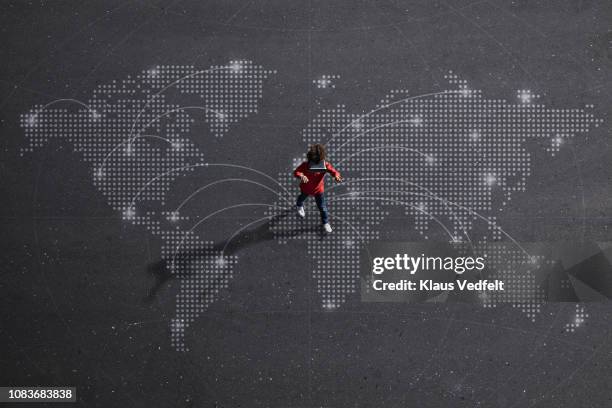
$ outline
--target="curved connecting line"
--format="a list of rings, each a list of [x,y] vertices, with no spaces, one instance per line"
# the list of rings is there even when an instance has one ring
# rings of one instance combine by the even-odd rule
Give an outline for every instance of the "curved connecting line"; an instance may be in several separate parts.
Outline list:
[[[169,139],[156,135],[139,135],[131,139],[121,142],[114,147],[104,158],[98,170],[100,173],[104,170],[106,162],[111,155],[120,147],[127,143],[131,144],[127,147],[131,147],[132,142],[137,139],[144,138],[152,138],[161,140],[165,141],[172,146],[173,142]]]
[[[234,238],[243,231],[252,225],[256,224],[262,221],[267,219],[270,220],[279,215],[277,214],[273,215],[270,215],[260,218],[241,227],[235,231],[225,243],[221,251],[221,259],[224,259],[225,255],[224,254],[227,247]]]
[[[336,164],[340,164],[362,153],[370,151],[383,150],[389,149],[393,150],[394,149],[408,151],[419,154],[427,159],[428,161],[433,159],[433,157],[416,149],[408,148],[408,147],[389,145],[391,146],[381,146],[372,148],[364,149],[348,156],[336,163]]]
[[[225,113],[214,110],[205,106],[182,106],[184,107],[179,107],[168,111],[163,114],[158,116],[147,123],[141,130],[142,131],[146,130],[151,124],[157,121],[163,117],[175,112],[183,110],[191,109],[202,110],[207,112],[211,112],[216,114],[218,118],[223,118]]]
[[[335,133],[326,141],[325,145],[329,144],[335,137],[339,135],[355,123],[359,122],[361,119],[379,111],[403,102],[436,95],[456,93],[464,93],[465,91],[458,90],[454,91],[445,90],[445,91],[423,94],[405,98],[384,105],[370,111],[349,122],[348,124]]]
[[[359,133],[354,137],[344,143],[334,150],[336,153],[342,149],[342,148],[356,139],[362,136],[367,133],[369,133],[378,129],[385,127],[403,123],[409,123],[413,122],[413,118],[408,120],[403,120],[385,123],[363,131]]]
[[[215,211],[202,218],[187,231],[183,235],[183,237],[177,246],[173,254],[171,263],[172,269],[174,268],[176,255],[182,246],[184,242],[186,237],[193,232],[193,230],[207,220],[224,211],[235,208],[248,207],[264,207],[282,209],[287,209],[279,206],[263,203],[242,203],[222,208]]]
[[[346,194],[337,195],[327,201],[329,202],[336,201],[366,200],[374,199],[377,200],[391,202],[408,206],[428,216],[439,224],[449,236],[452,242],[457,242],[457,239],[439,219],[434,216],[430,213],[418,207],[406,202],[398,200],[378,197],[357,197],[353,196],[353,193],[348,193]],[[343,197],[345,196],[352,196],[345,198],[334,198],[337,197]]]
[[[265,177],[281,187],[290,197],[290,194],[286,188],[276,180],[267,174],[258,170],[245,166],[227,163],[199,163],[197,164],[189,165],[176,168],[170,170],[166,172],[160,174],[149,180],[136,194],[132,199],[128,208],[132,208],[140,195],[147,187],[156,181],[163,177],[178,171],[200,167],[224,167],[237,168],[246,170],[254,172]]]
[[[231,66],[222,66],[220,67],[210,68],[206,70],[197,71],[193,73],[187,75],[176,80],[162,88],[156,93],[150,96],[146,103],[143,107],[138,113],[132,124],[128,137],[129,140],[132,136],[135,127],[139,120],[141,115],[146,109],[154,98],[162,93],[166,90],[183,80],[199,74],[207,73],[223,69],[231,69]]]
[[[163,117],[175,112],[182,110],[191,109],[196,109],[214,113],[221,118],[223,115],[222,113],[206,107],[204,106],[184,106],[168,111],[161,115],[153,119],[146,124],[141,130],[142,131],[146,130],[151,124]],[[128,139],[121,142],[114,147],[105,157],[98,171],[103,171],[107,160],[119,147],[127,143],[129,144],[128,148],[131,148],[132,143],[143,136],[150,137],[154,137],[165,140],[172,144],[172,143],[169,139],[158,136],[136,134],[136,135]]]
[[[373,181],[377,180],[386,181],[392,181],[410,185],[425,191],[430,194],[425,196],[430,197],[442,202],[447,210],[450,212],[461,228],[469,243],[471,243],[471,240],[464,225],[452,208],[448,206],[447,200],[437,195],[430,190],[420,184],[401,179],[395,178],[390,178],[379,177],[375,178],[365,178],[348,180],[343,182],[343,184],[348,184],[356,182],[365,181]],[[339,184],[337,184],[328,189],[328,191],[343,186]]]
[[[250,226],[262,221],[266,219],[272,219],[278,215],[276,214],[263,217],[256,220],[243,226],[234,232],[226,242],[222,249],[221,254],[222,259],[224,258],[224,254],[227,247],[235,237]],[[337,218],[342,222],[347,224],[360,238],[368,255],[370,262],[372,262],[371,254],[366,244],[366,242],[362,234],[348,221],[334,214],[333,218]]]
[[[79,100],[70,98],[63,98],[61,99],[57,99],[48,103],[44,105],[40,108],[36,110],[36,112],[31,116],[29,117],[33,120],[35,120],[38,115],[48,107],[58,103],[67,102],[75,103],[86,108],[87,110],[91,112],[95,115],[99,113],[94,109],[93,109],[87,104]]]
[[[247,179],[239,178],[224,178],[226,179],[217,180],[197,189],[184,200],[173,212],[179,212],[183,206],[196,195],[206,189],[215,185],[227,182],[241,182],[250,183],[261,187],[277,195],[288,203],[291,204],[291,203],[287,198],[283,196],[276,190],[272,189],[265,185],[258,182]]]
[[[486,222],[487,224],[492,226],[503,234],[509,239],[530,259],[533,257],[510,235],[506,232],[492,220],[482,215],[468,207],[466,207],[451,201],[445,201],[450,204],[467,211]],[[405,193],[401,191],[387,190],[372,190],[370,191],[363,191],[359,193],[382,193],[386,192],[391,193]],[[371,198],[377,199],[379,198],[373,197],[366,197]],[[343,194],[348,195],[353,193]]]

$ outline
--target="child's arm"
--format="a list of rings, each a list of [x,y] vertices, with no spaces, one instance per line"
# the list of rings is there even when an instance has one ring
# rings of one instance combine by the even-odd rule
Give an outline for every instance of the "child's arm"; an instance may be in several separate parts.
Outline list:
[[[338,182],[342,181],[342,177],[340,173],[328,162],[326,162],[326,167],[328,171],[337,182]]]
[[[300,178],[302,183],[307,183],[309,180],[304,173],[304,172],[307,168],[307,164],[308,163],[304,162],[295,169],[293,173],[294,177],[299,178]]]

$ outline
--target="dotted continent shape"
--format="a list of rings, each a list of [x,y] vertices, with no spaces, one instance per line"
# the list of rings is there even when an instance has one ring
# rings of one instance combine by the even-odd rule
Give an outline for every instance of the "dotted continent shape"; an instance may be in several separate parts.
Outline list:
[[[470,241],[475,222],[484,222],[490,232],[479,243],[507,238],[495,218],[516,192],[524,192],[532,159],[525,145],[530,138],[547,142],[545,149],[553,156],[573,137],[601,123],[588,109],[551,109],[534,102],[539,96],[528,90],[517,90],[518,103],[483,98],[482,91],[470,89],[467,83],[449,72],[450,89],[421,96],[398,90],[390,92],[373,110],[365,114],[348,113],[343,105],[323,111],[303,130],[303,139],[307,144],[326,141],[332,163],[346,176],[347,183],[328,188],[327,195],[335,233],[323,237],[314,215],[306,221],[267,212],[275,221],[269,225],[280,244],[295,238],[305,239],[313,264],[313,274],[323,307],[331,310],[342,305],[359,287],[359,257],[362,246],[372,241],[385,238],[380,227],[393,208],[401,208],[425,240],[437,233],[454,242]],[[143,227],[163,240],[162,255],[182,284],[176,303],[176,313],[170,324],[172,345],[178,350],[187,351],[184,339],[186,329],[229,284],[236,258],[224,255],[190,227],[199,220],[164,210],[150,210],[144,206],[162,207],[173,182],[183,174],[208,165],[204,153],[187,137],[196,112],[203,116],[213,137],[222,137],[231,125],[256,112],[265,79],[274,73],[248,61],[235,61],[201,71],[189,66],[161,66],[144,71],[135,77],[99,86],[87,103],[78,102],[76,107],[60,106],[75,100],[62,100],[34,107],[20,118],[29,143],[21,153],[29,152],[55,138],[67,139],[90,165],[95,184],[105,196],[112,208],[122,213],[126,221]],[[483,296],[483,304],[489,307],[503,301],[514,302],[533,319],[541,301],[528,270],[519,276],[502,268],[498,273],[506,279],[521,279],[521,291],[505,298]],[[492,250],[481,244],[481,250],[492,259],[524,256],[513,247]],[[298,192],[289,167],[277,177],[284,189]],[[196,102],[180,105],[169,99],[172,92],[196,98]],[[309,214],[317,214],[311,199],[307,204]],[[291,168],[303,161],[295,158]]]
[[[380,228],[392,208],[402,208],[405,215],[415,220],[413,225],[425,240],[433,236],[453,242],[472,242],[477,253],[488,256],[488,262],[498,268],[492,278],[504,279],[514,290],[505,294],[483,293],[481,299],[485,308],[508,301],[534,319],[543,301],[543,293],[537,286],[531,257],[511,242],[496,218],[516,193],[525,193],[527,180],[531,173],[531,154],[526,147],[528,140],[538,140],[552,157],[574,137],[600,125],[602,121],[594,117],[589,104],[583,109],[554,109],[535,102],[539,96],[528,90],[517,90],[517,103],[485,98],[481,90],[471,89],[466,82],[450,71],[446,77],[451,89],[419,96],[400,90],[391,91],[371,111],[360,114],[349,113],[343,105],[324,110],[302,131],[305,144],[326,143],[330,162],[345,176],[346,181],[339,185],[327,185],[326,195],[334,232],[324,238],[316,227],[318,221],[317,210],[311,200],[306,204],[309,222],[290,216],[272,226],[282,243],[292,238],[291,231],[299,231],[305,221],[313,226],[306,238],[308,254],[313,258],[313,274],[323,307],[329,309],[340,307],[349,295],[357,291],[360,283],[360,248],[375,240],[388,239]],[[278,175],[285,187],[297,191],[297,183],[289,171]],[[482,223],[489,232],[477,239],[470,235],[475,229],[475,223]],[[304,160],[296,157],[291,165],[297,165]],[[508,242],[500,246],[499,240]]]
[[[35,106],[20,118],[27,140],[22,155],[42,146],[50,140],[61,139],[71,144],[89,166],[95,186],[101,191],[113,209],[122,213],[126,222],[142,226],[162,240],[162,258],[166,260],[173,274],[179,278],[181,288],[176,300],[176,313],[170,324],[172,345],[178,350],[187,351],[183,338],[187,327],[216,297],[220,289],[227,287],[235,261],[234,257],[223,257],[212,244],[182,225],[189,225],[189,217],[162,210],[171,187],[177,179],[196,169],[207,167],[206,154],[188,137],[195,118],[206,121],[212,137],[222,137],[234,123],[256,113],[263,94],[264,81],[275,72],[245,60],[235,60],[225,65],[213,66],[204,70],[182,65],[160,66],[143,71],[136,76],[98,86],[87,103],[70,99],[55,100],[45,105]]]

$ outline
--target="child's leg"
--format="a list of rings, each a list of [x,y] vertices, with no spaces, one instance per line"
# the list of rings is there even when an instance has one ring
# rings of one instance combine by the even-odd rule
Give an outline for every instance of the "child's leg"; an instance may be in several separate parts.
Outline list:
[[[298,207],[302,207],[304,203],[304,202],[308,196],[308,195],[302,192],[298,197],[296,202],[296,206]]]
[[[320,212],[322,224],[327,224],[329,219],[327,206],[325,197],[323,193],[320,194],[316,195],[315,194],[315,198],[316,204]]]

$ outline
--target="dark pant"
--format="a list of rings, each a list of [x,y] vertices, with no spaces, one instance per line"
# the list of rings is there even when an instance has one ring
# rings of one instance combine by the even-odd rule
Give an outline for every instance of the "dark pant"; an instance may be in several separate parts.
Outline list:
[[[325,197],[323,193],[314,195],[316,204],[319,210],[321,216],[321,220],[323,224],[328,223],[328,211]],[[302,207],[304,203],[308,196],[309,195],[302,192],[298,197],[296,204],[298,207]]]

